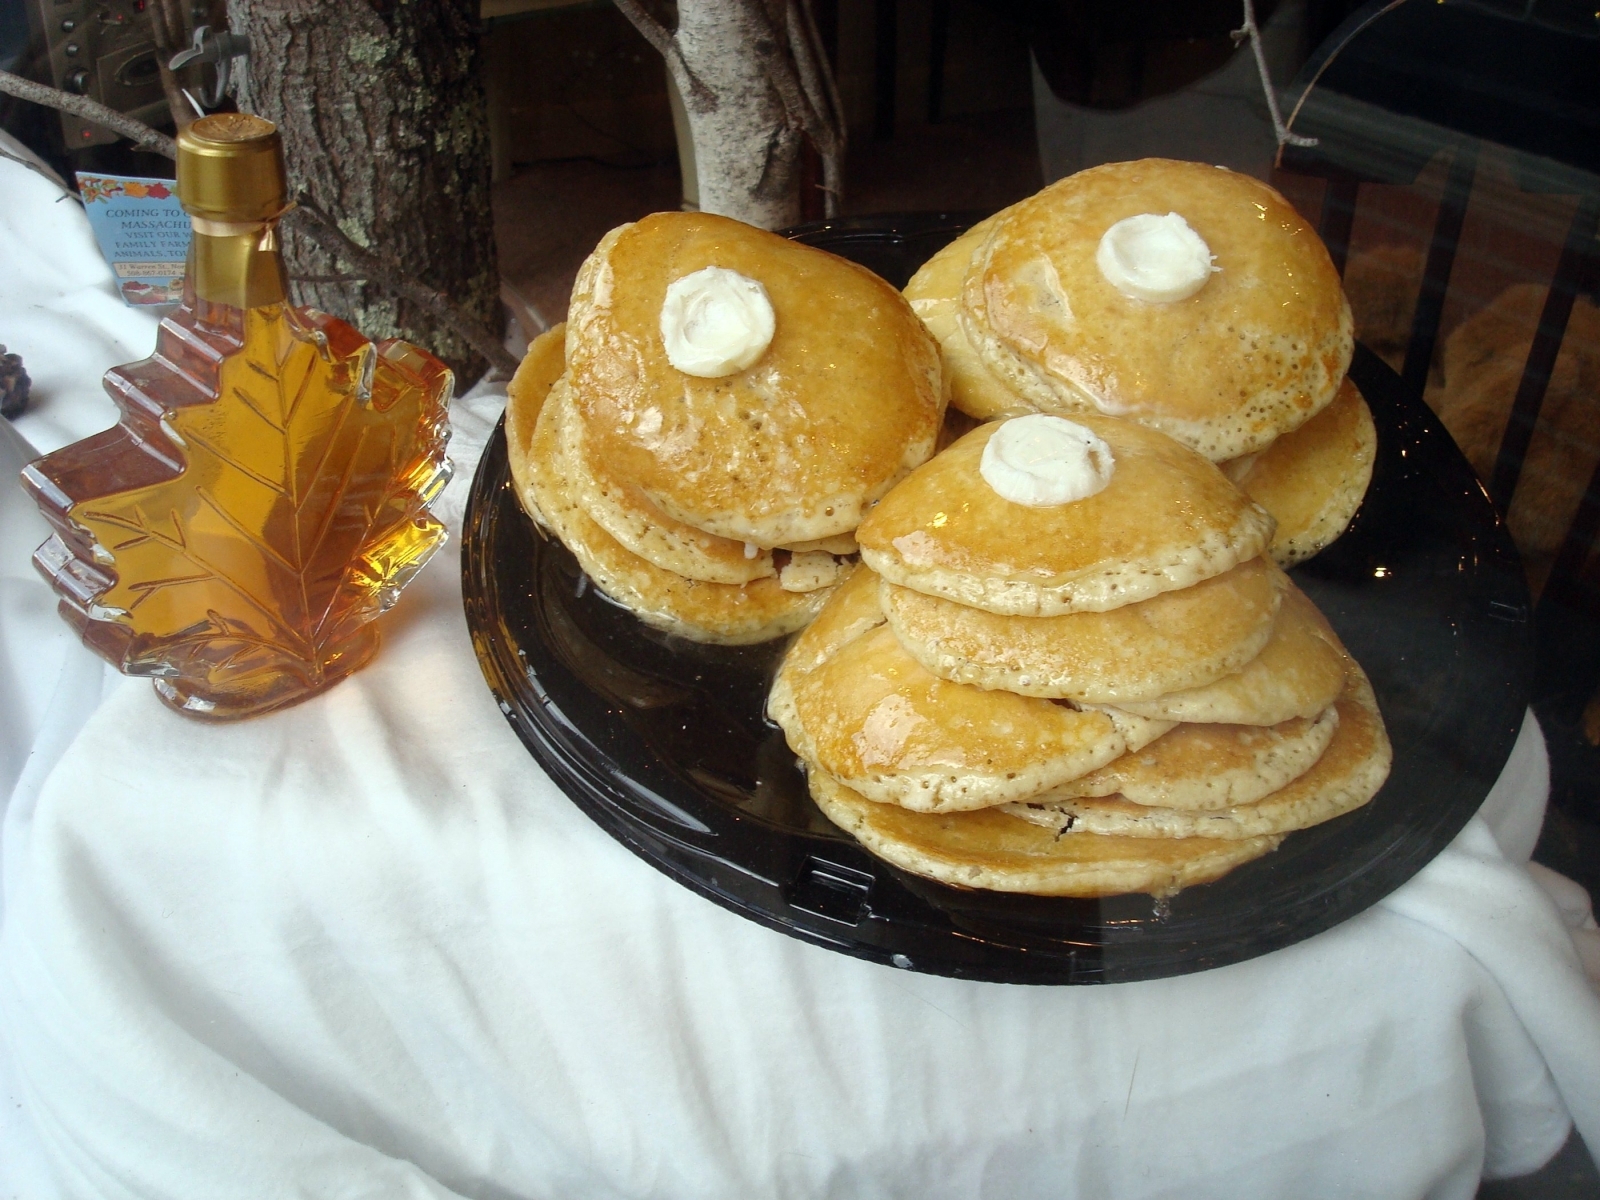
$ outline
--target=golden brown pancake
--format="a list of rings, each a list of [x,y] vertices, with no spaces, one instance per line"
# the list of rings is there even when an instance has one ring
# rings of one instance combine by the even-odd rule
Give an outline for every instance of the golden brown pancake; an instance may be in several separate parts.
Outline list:
[[[1287,785],[1312,767],[1330,744],[1338,725],[1338,710],[1332,705],[1314,719],[1295,718],[1273,727],[1209,724],[1181,724],[1139,752],[1125,754],[1103,767],[1035,797],[1028,803],[1039,807],[1086,797],[1113,797],[1137,805],[1195,811],[1212,811],[1252,803]]]
[[[1122,754],[1125,744],[1109,716],[1038,699],[952,684],[928,673],[908,656],[889,628],[881,625],[856,636],[819,667],[792,678],[792,695],[777,691],[769,708],[797,754],[873,800],[925,812],[967,811],[1028,797],[1106,764]]]
[[[1001,213],[977,224],[931,257],[907,284],[903,294],[939,344],[951,406],[981,421],[1012,413],[1032,411],[1036,407],[1015,392],[987,368],[967,338],[958,318],[962,282],[975,251],[983,245]]]
[[[1156,740],[1175,726],[1176,722],[1147,718],[1110,705],[1082,704],[1078,706],[1090,711],[1101,712],[1108,716],[1126,744],[1126,752],[1134,752],[1143,748]]]
[[[1119,705],[1209,683],[1243,666],[1260,652],[1269,639],[1287,579],[1268,559],[1257,558],[1213,579],[1109,612],[1040,617],[1001,616],[886,583],[880,600],[892,628],[911,656],[933,673],[950,681],[1033,696]]]
[[[1361,503],[1371,479],[1378,440],[1371,413],[1354,384],[1346,377],[1333,402],[1300,427],[1281,436],[1251,460],[1235,478],[1238,485],[1278,521],[1269,553],[1285,569],[1312,556],[1343,534]]]
[[[835,591],[815,620],[792,643],[776,676],[767,712],[783,728],[791,748],[806,761],[840,775],[874,799],[933,812],[973,807],[1028,795],[1115,758],[1128,743],[1122,728],[1157,737],[1164,724],[1097,712],[1084,712],[1051,702],[962,687],[931,677],[909,658],[886,628],[878,600],[879,579],[863,567]]]
[[[1336,636],[1314,604],[1291,581],[1278,612],[1272,635],[1260,654],[1237,671],[1210,684],[1161,696],[1147,701],[1122,701],[1127,711],[1151,718],[1178,721],[1272,726],[1291,719],[1313,717],[1336,700],[1345,685],[1344,653]]]
[[[879,857],[904,870],[959,887],[1060,896],[1095,897],[1135,892],[1167,897],[1185,887],[1215,880],[1235,867],[1275,849],[1282,838],[1273,835],[1241,840],[1125,838],[1090,835],[1058,837],[1055,832],[995,809],[945,814],[916,813],[898,806],[874,803],[814,768],[807,774],[811,793],[822,813]]]
[[[856,564],[822,551],[789,554],[787,562],[778,562],[778,582],[784,590],[794,592],[807,592],[833,588],[843,581]]]
[[[1253,178],[1203,164],[1151,159],[1095,167],[1065,178],[1006,211],[966,273],[959,316],[969,340],[989,369],[1042,410],[1069,416],[1084,410],[1118,415],[1160,429],[1216,462],[1255,452],[1310,418],[1331,400],[1350,362],[1353,345],[1351,315],[1328,254],[1315,233],[1279,193]],[[1101,238],[1112,225],[1133,215],[1178,213],[1205,241],[1219,270],[1188,299],[1165,303],[1129,299],[1104,278],[1095,261]]]
[[[746,543],[725,539],[674,520],[653,503],[638,486],[617,479],[589,454],[582,421],[572,403],[563,404],[557,432],[562,444],[562,454],[574,471],[567,490],[586,514],[631,552],[664,569],[689,578],[736,585],[777,575],[772,552]]]
[[[508,385],[505,424],[509,462],[515,491],[523,507],[536,521],[543,522],[532,496],[532,472],[529,455],[536,422],[549,391],[565,369],[564,349],[565,323],[560,323],[535,338],[529,345],[523,359]]]
[[[1116,462],[1108,485],[1094,496],[1046,508],[1009,502],[994,491],[978,472],[984,447],[1001,422],[979,426],[885,495],[856,532],[865,562],[893,583],[996,613],[1036,616],[1110,610],[1216,576],[1259,555],[1271,539],[1272,519],[1231,484],[1212,464],[1159,432],[1102,416],[1077,414],[1072,418],[1108,442]]]
[[[942,416],[943,396],[937,347],[902,296],[876,275],[841,258],[725,218],[699,213],[659,213],[607,234],[580,271],[569,310],[567,357],[574,404],[583,419],[591,462],[602,462],[613,479],[627,480],[670,517],[711,534],[768,548],[849,533],[871,503],[931,454]],[[732,270],[762,283],[776,316],[775,335],[765,353],[749,367],[719,379],[689,376],[671,366],[658,328],[668,284],[710,265]]]
[[[790,543],[778,549],[788,549],[791,553],[813,552],[821,552],[836,556],[851,556],[859,552],[852,533],[807,541]]]
[[[565,460],[557,430],[567,390],[558,387],[552,391],[536,423],[528,457],[531,468],[531,497],[547,525],[573,554],[589,578],[610,598],[632,611],[647,624],[694,641],[745,645],[784,636],[805,625],[822,606],[828,592],[794,593],[783,590],[774,579],[763,579],[739,586],[692,580],[665,570],[628,551],[582,511],[570,494],[573,466]]]
[[[844,645],[867,631],[885,622],[878,596],[879,580],[871,571],[859,566],[831,594],[813,621],[803,629],[786,651],[780,673],[799,674],[813,670],[828,660]]]
[[[1254,802],[1211,811],[1144,806],[1118,796],[1054,800],[1049,806],[1060,811],[1062,824],[1071,829],[1063,841],[1081,834],[1158,839],[1202,837],[1229,839],[1281,834],[1318,824],[1362,806],[1374,796],[1387,778],[1393,755],[1370,685],[1354,661],[1349,659],[1349,684],[1337,703],[1338,725],[1330,744],[1313,766],[1287,785]],[[1030,817],[1043,816],[1042,806],[1030,809]]]

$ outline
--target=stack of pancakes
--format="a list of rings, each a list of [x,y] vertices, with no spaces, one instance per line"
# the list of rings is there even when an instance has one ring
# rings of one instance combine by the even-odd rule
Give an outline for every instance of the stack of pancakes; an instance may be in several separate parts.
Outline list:
[[[824,813],[880,856],[909,871],[961,886],[1057,895],[1170,894],[1272,850],[1285,835],[1358,807],[1374,795],[1389,771],[1390,749],[1370,685],[1318,612],[1268,556],[1274,521],[1202,457],[1151,428],[1100,416],[1073,418],[1109,444],[1116,465],[1104,490],[1068,503],[1038,508],[1005,500],[979,474],[984,448],[1001,423],[981,425],[886,495],[857,531],[864,562],[789,649],[774,683],[768,709],[805,765],[812,793]]]
[[[535,340],[509,388],[506,427],[513,480],[524,509],[565,544],[600,590],[654,627],[700,642],[745,644],[787,635],[814,617],[857,553],[852,533],[869,506],[933,452],[945,405],[937,348],[900,293],[873,274],[842,259],[728,219],[699,213],[661,213],[610,232],[582,266],[565,324]],[[667,287],[709,266],[759,282],[774,312],[772,340],[752,364],[711,379],[685,373],[671,363],[661,327]]]
[[[1370,411],[1346,375],[1353,349],[1351,314],[1331,260],[1314,232],[1276,191],[1253,178],[1203,164],[1154,159],[1101,166],[1072,175],[979,224],[929,260],[904,292],[940,343],[954,407],[980,420],[1032,410],[1074,418],[1084,412],[1118,416],[1160,430],[1216,463],[1279,521],[1269,553],[1281,566],[1304,560],[1337,537],[1352,519],[1369,483],[1377,441]],[[1130,216],[1180,214],[1210,250],[1214,273],[1197,292],[1179,301],[1153,302],[1124,295],[1097,268],[1097,251],[1107,230]]]

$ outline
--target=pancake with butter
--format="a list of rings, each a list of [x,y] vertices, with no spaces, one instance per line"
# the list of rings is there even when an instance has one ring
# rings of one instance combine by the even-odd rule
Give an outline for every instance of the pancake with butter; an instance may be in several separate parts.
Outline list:
[[[910,279],[903,294],[939,344],[951,406],[981,421],[1036,408],[988,369],[972,346],[958,318],[963,281],[974,255],[985,243],[1001,213],[980,222],[933,255]]]
[[[1269,554],[1286,568],[1311,557],[1343,534],[1363,500],[1373,472],[1378,438],[1371,412],[1354,384],[1346,377],[1333,402],[1299,428],[1285,434],[1234,471],[1225,463],[1224,472],[1278,521]]]
[[[1215,810],[1146,806],[1118,796],[1053,800],[1050,804],[1028,806],[1029,820],[1043,819],[1053,810],[1058,814],[1057,829],[1071,829],[1063,840],[1079,835],[1171,839],[1199,838],[1248,839],[1305,829],[1367,804],[1387,778],[1393,754],[1373,693],[1361,669],[1350,659],[1347,686],[1336,705],[1337,727],[1327,748],[1310,768],[1281,788],[1253,802]]]
[[[1157,431],[1105,417],[1079,414],[1071,419],[1105,441],[1114,460],[1106,486],[1085,498],[1042,508],[1016,503],[1000,496],[980,473],[985,446],[1007,422],[982,425],[913,473],[879,502],[856,532],[865,563],[894,584],[996,613],[1035,616],[1107,610],[1200,583],[1258,556],[1270,541],[1273,521],[1206,460]]]
[[[970,344],[992,372],[1041,410],[1071,416],[1083,411],[1113,414],[1157,428],[1217,462],[1252,453],[1304,422],[1332,400],[1354,349],[1351,316],[1337,273],[1316,234],[1277,191],[1250,177],[1205,164],[1149,159],[1094,167],[1065,178],[1005,211],[965,274],[959,317]],[[1162,220],[1175,213],[1201,243],[1201,281],[1192,293],[1177,299],[1149,299],[1124,291],[1101,264],[1123,259],[1102,249],[1102,240],[1119,223],[1142,216]]]
[[[881,602],[894,632],[913,658],[934,674],[951,681],[1032,696],[1119,705],[1211,683],[1257,657],[1269,639],[1287,579],[1270,561],[1259,557],[1211,580],[1107,612],[1086,612],[1047,617],[1003,616],[886,583]]]
[[[877,856],[906,871],[954,886],[1055,896],[1096,897],[1135,892],[1168,897],[1183,888],[1217,879],[1233,868],[1275,849],[1282,838],[1273,835],[1241,840],[1122,838],[1091,835],[1065,836],[994,808],[970,812],[935,814],[913,812],[899,806],[874,803],[815,768],[807,774],[811,795],[825,816]]]
[[[582,420],[589,459],[634,487],[672,519],[729,540],[769,548],[846,534],[854,529],[868,506],[931,454],[942,417],[943,393],[937,347],[902,296],[874,274],[843,259],[725,218],[699,213],[660,213],[610,232],[584,264],[572,293],[566,350],[573,403]],[[673,364],[663,313],[675,287],[714,269],[760,290],[771,307],[770,343],[748,364],[711,377],[692,374]]]
[[[1279,608],[1272,634],[1261,652],[1236,672],[1199,687],[1174,692],[1146,701],[1125,700],[1119,703],[1130,712],[1151,718],[1172,721],[1273,726],[1295,718],[1312,718],[1336,700],[1345,685],[1344,651],[1335,635],[1313,603],[1291,581]]]
[[[543,523],[533,498],[532,483],[531,447],[539,414],[551,389],[565,370],[565,323],[560,323],[536,337],[530,344],[517,370],[508,384],[505,426],[509,464],[514,486],[520,502],[529,515]]]
[[[692,580],[663,569],[632,553],[591,519],[571,496],[572,464],[566,460],[558,433],[561,409],[569,400],[564,384],[552,389],[536,423],[528,454],[531,499],[547,527],[567,546],[590,579],[611,599],[634,612],[648,625],[695,641],[737,645],[767,641],[803,627],[823,605],[828,590],[799,593],[782,590],[775,579],[760,579],[740,586]]]

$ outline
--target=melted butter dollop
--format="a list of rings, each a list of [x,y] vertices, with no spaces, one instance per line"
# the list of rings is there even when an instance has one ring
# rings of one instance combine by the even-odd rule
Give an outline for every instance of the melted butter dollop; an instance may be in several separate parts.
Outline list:
[[[1114,223],[1103,235],[1096,252],[1096,263],[1105,279],[1126,297],[1152,302],[1172,302],[1185,299],[1196,293],[1216,270],[1208,245],[1180,214],[1170,212],[1164,216],[1143,213]]]
[[[674,280],[667,288],[660,316],[660,330],[670,364],[681,372],[701,378],[718,378],[743,370],[758,360],[770,344],[775,332],[775,315],[762,283],[731,270],[710,266]]]
[[[1091,430],[1063,418],[1044,414],[1032,414],[1005,421],[985,445],[980,462],[980,473],[991,488],[1005,500],[1033,507],[1054,506],[1089,497],[1107,487],[1115,464],[1110,447]]]

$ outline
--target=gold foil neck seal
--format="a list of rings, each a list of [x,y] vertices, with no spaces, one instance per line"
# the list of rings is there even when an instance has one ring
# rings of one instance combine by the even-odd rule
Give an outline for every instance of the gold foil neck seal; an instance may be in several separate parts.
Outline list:
[[[178,133],[177,190],[182,206],[192,216],[219,222],[252,222],[275,218],[287,207],[287,188],[280,136],[274,123],[247,113],[218,113],[198,119]]]

